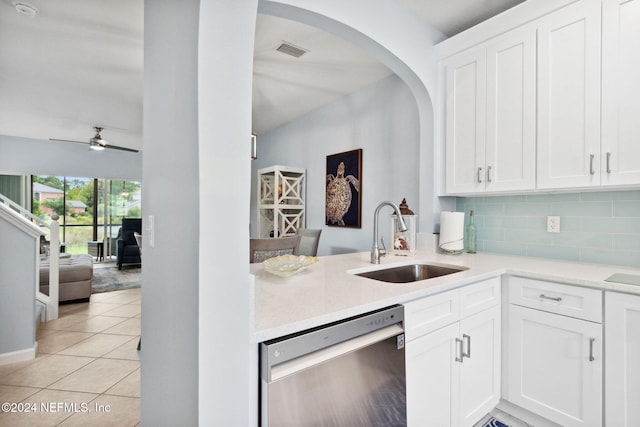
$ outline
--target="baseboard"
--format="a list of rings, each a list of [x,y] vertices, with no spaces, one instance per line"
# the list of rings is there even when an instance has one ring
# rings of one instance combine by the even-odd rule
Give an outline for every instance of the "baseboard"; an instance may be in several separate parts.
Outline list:
[[[0,366],[8,364],[32,360],[35,358],[37,350],[37,341],[33,347],[21,350],[0,354]]]

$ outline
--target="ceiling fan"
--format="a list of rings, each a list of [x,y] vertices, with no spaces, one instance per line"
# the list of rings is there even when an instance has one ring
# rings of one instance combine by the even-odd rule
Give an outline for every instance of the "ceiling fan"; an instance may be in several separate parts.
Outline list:
[[[131,152],[139,152],[139,150],[123,147],[121,147],[109,144],[106,140],[102,138],[100,133],[101,133],[104,127],[94,126],[96,132],[95,136],[88,141],[81,141],[62,139],[50,138],[51,141],[72,142],[74,143],[87,144],[89,145],[90,149],[98,151],[104,150],[105,148],[114,149]]]

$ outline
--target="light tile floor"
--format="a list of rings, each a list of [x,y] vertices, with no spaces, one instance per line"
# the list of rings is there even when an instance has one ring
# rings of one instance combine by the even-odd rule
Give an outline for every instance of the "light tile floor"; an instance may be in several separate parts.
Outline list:
[[[130,427],[139,426],[140,414],[140,365],[137,349],[141,325],[141,288],[92,295],[89,303],[60,305],[60,319],[39,325],[37,334],[38,352],[35,360],[0,366],[0,403],[14,403],[12,409],[19,412],[7,412],[0,408],[0,427],[41,426],[87,426]]]

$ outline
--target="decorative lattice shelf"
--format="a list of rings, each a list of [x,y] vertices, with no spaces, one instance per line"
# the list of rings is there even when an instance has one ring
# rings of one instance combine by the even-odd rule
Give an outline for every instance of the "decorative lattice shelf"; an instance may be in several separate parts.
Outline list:
[[[275,237],[294,236],[298,228],[305,227],[305,169],[285,166],[272,166],[258,170],[258,227],[259,237]]]

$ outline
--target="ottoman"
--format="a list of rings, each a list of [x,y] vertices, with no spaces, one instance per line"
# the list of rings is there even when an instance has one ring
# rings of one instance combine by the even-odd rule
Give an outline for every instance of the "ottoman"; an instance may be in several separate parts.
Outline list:
[[[62,256],[59,260],[59,302],[81,300],[88,301],[91,295],[92,289],[93,265],[93,259],[91,255],[85,254],[78,254],[80,255]],[[40,261],[40,292],[49,295],[49,259]]]

